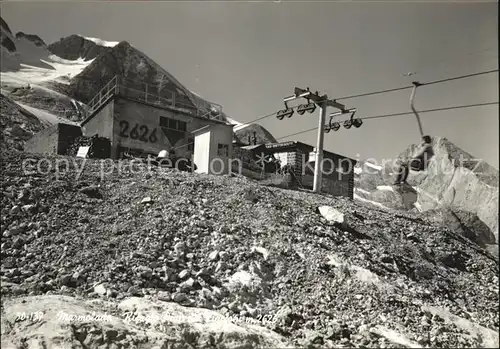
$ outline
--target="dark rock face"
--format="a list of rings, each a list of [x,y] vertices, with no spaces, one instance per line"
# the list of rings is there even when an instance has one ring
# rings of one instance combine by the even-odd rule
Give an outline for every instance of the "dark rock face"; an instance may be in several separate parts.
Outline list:
[[[172,97],[172,91],[176,92],[176,102],[180,102],[185,107],[189,109],[197,108],[204,112],[221,114],[222,120],[226,120],[227,116],[219,110],[218,106],[206,100],[191,92],[170,74],[145,54],[135,48],[127,42],[123,41],[112,47],[101,46],[78,35],[71,35],[48,46],[48,50],[59,57],[70,60],[81,58],[88,60],[93,59],[92,63],[79,74],[72,79],[69,86],[63,85],[53,86],[57,91],[68,95],[82,102],[87,103],[109,82],[117,75],[126,79],[126,86],[132,89],[140,91],[145,91],[145,84],[148,84],[148,93],[157,96],[168,99]]]
[[[37,35],[31,34],[27,34],[23,32],[19,32],[17,33],[16,34],[16,38],[19,39],[24,38],[34,43],[36,46],[41,47],[45,47],[47,46],[45,42]]]
[[[483,248],[490,244],[495,244],[495,236],[487,225],[482,221],[479,218],[476,214],[459,208],[445,208],[426,212],[426,215],[434,221],[451,230],[476,243]]]
[[[65,92],[72,96],[72,97],[85,103],[89,101],[109,82],[117,75],[125,79],[123,84],[132,90],[145,91],[145,84],[148,84],[148,93],[157,96],[168,99],[172,97],[172,91],[176,92],[175,98],[177,103],[181,103],[188,108],[195,108],[197,105],[201,110],[211,111],[212,107],[211,103],[206,101],[192,93],[163,68],[146,55],[129,44],[128,42],[123,41],[111,48],[108,48],[103,52],[79,74],[72,79]]]
[[[16,51],[16,47],[14,42],[8,37],[7,36],[2,38],[1,45],[11,52],[15,52]]]
[[[1,28],[11,34],[12,34],[12,32],[9,27],[8,25],[2,17],[0,17],[0,24]]]
[[[0,147],[3,149],[13,149],[22,150],[26,140],[30,138],[36,133],[45,128],[44,126],[37,117],[19,106],[7,97],[0,95],[1,108],[0,123],[0,132],[1,138]]]
[[[67,37],[63,38],[56,42],[49,45],[48,47],[49,51],[58,56],[65,59],[71,60],[75,60],[79,58],[83,58],[86,60],[94,59],[99,55],[108,52],[113,48],[97,45],[97,44],[78,35],[72,35]]]
[[[0,24],[1,28],[0,33],[0,37],[1,45],[10,52],[15,52],[16,50],[16,46],[14,42],[14,38],[10,29],[8,25],[4,20],[4,19],[0,17]]]

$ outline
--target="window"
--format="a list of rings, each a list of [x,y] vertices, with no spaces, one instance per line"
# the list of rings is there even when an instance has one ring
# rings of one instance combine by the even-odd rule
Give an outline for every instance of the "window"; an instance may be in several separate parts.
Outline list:
[[[182,132],[186,132],[187,128],[187,123],[183,121],[165,117],[160,117],[160,126],[163,128],[167,128],[173,130]]]
[[[218,147],[218,156],[223,156],[228,157],[229,155],[229,146],[226,144],[220,144],[219,142]]]
[[[177,130],[177,120],[171,119],[168,120],[168,125],[167,127],[174,130]]]

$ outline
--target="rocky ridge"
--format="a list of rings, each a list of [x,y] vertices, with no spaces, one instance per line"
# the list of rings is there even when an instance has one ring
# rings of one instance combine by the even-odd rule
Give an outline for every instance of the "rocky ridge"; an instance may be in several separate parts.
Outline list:
[[[2,116],[0,119],[0,130],[1,138],[0,147],[5,150],[12,149],[22,150],[25,142],[35,134],[45,128],[45,126],[36,116],[19,106],[9,98],[1,94],[0,97],[0,104]]]
[[[19,39],[24,38],[32,42],[37,46],[43,47],[47,47],[46,43],[37,35],[33,34],[27,34],[23,32],[20,32],[16,33],[16,38]]]
[[[58,41],[53,43],[48,46],[49,51],[61,58],[69,60],[75,60],[81,58],[88,60],[94,59],[101,54],[107,53],[113,48],[99,45],[79,35],[70,35],[70,36],[62,38]]]

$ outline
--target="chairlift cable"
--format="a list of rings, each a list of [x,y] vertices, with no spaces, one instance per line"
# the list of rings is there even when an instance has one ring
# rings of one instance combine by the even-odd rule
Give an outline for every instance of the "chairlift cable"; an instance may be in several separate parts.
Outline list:
[[[421,86],[429,85],[447,82],[449,81],[472,77],[482,75],[493,73],[499,71],[497,68],[492,70],[486,71],[454,77],[438,80],[425,83],[420,83]],[[408,85],[410,86],[405,86],[397,88],[389,89],[378,91],[371,92],[357,95],[353,95],[339,98],[335,98],[335,100],[343,100],[372,95],[398,91],[403,90],[410,89],[414,87],[414,85]]]
[[[468,108],[484,106],[499,104],[499,102],[490,102],[486,103],[480,103],[476,104],[464,105],[455,106],[439,108],[424,110],[419,110],[419,113],[425,113],[442,111],[456,109]],[[385,114],[373,116],[363,117],[359,119],[372,119],[389,117],[409,115],[413,115],[413,112],[402,112],[401,113]],[[277,138],[275,139],[277,140],[309,132],[317,130],[317,126],[312,128],[308,129],[291,134]],[[338,121],[341,122],[343,121]]]

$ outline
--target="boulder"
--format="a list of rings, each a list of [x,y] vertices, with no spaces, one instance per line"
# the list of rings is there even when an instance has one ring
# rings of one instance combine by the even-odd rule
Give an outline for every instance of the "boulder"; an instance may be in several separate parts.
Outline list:
[[[430,210],[425,213],[426,217],[458,234],[459,234],[476,243],[483,248],[487,245],[495,244],[496,238],[494,234],[491,230],[475,213],[452,207],[443,207],[445,208]]]

